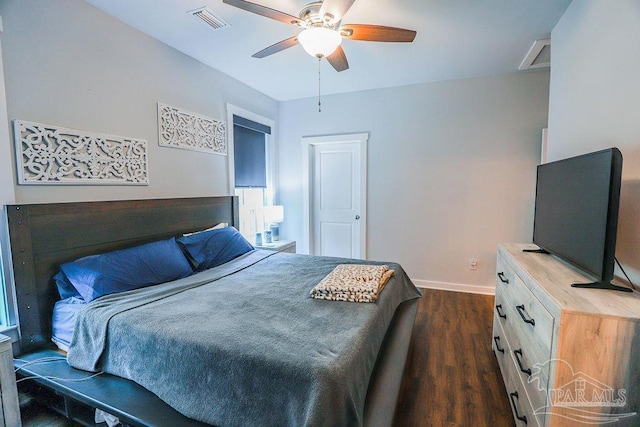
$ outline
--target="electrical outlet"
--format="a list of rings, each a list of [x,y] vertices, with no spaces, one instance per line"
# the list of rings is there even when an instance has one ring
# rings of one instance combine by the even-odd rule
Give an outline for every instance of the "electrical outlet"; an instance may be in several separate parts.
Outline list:
[[[478,261],[474,258],[470,258],[472,259],[469,259],[469,269],[472,270],[477,270]]]

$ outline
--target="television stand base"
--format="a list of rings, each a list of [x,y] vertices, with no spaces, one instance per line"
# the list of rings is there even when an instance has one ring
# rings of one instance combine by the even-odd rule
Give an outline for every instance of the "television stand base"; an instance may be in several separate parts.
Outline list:
[[[592,283],[577,283],[571,284],[572,287],[579,288],[600,289],[613,290],[625,292],[634,292],[631,288],[620,286],[614,285],[610,283],[606,282],[596,282]]]
[[[534,253],[545,254],[549,254],[549,252],[547,250],[540,248],[536,249],[523,249],[522,251],[526,253]]]

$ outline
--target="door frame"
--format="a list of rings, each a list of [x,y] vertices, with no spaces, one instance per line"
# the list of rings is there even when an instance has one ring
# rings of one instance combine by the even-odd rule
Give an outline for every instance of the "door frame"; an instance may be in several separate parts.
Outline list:
[[[300,253],[311,254],[311,248],[313,248],[313,239],[311,223],[312,221],[312,204],[313,198],[311,194],[312,188],[313,176],[311,176],[313,170],[312,166],[314,151],[314,146],[327,144],[356,143],[360,143],[360,159],[361,163],[360,180],[361,195],[360,208],[360,234],[361,258],[365,260],[367,256],[366,245],[367,217],[366,213],[367,201],[367,148],[369,133],[354,133],[352,134],[340,134],[324,136],[311,136],[302,138],[303,162],[303,241],[300,249]]]

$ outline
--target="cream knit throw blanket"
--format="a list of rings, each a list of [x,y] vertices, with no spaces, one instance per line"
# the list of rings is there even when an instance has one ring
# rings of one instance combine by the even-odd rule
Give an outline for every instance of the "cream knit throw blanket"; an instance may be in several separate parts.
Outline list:
[[[339,301],[360,302],[375,302],[389,279],[395,273],[386,265],[374,265],[340,264],[310,291],[311,298]]]

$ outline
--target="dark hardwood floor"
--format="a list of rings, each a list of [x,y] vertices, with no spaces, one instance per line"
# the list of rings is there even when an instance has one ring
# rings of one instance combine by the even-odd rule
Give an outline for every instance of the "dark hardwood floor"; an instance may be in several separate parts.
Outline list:
[[[420,301],[395,419],[395,425],[399,427],[412,426],[487,426],[498,427],[514,425],[509,404],[497,361],[491,348],[491,340],[494,298],[492,296],[423,289],[423,297]]]
[[[394,425],[398,427],[425,426],[474,426],[510,427],[514,425],[509,405],[497,362],[490,345],[493,314],[493,297],[489,296],[424,289],[420,300]],[[78,425],[40,407],[34,401],[23,407],[23,426],[74,426]]]

